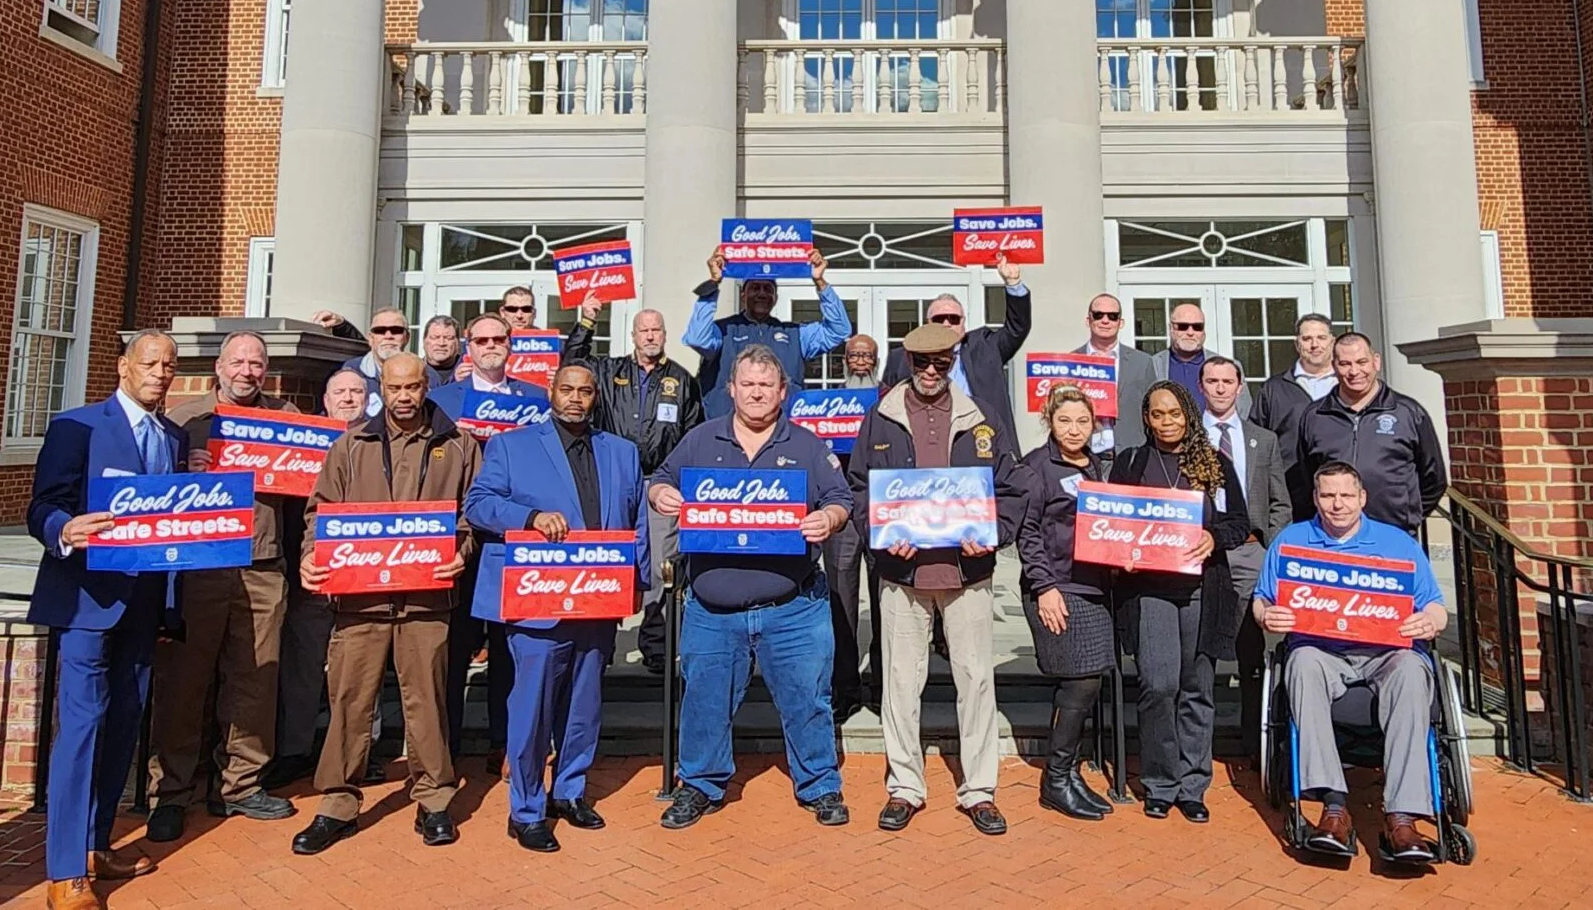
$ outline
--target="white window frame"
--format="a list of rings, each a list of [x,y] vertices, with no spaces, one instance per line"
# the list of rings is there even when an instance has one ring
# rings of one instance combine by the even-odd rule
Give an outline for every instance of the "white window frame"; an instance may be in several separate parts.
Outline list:
[[[101,0],[99,8],[99,22],[89,22],[65,7],[66,0],[43,0],[40,36],[103,63],[119,72],[120,66],[116,59],[121,8],[121,0]],[[95,39],[91,44],[57,26],[69,22],[95,30]]]
[[[1488,319],[1505,319],[1505,311],[1503,290],[1499,232],[1495,230],[1483,230],[1480,235],[1484,278],[1484,294],[1485,314]]]
[[[75,232],[83,238],[78,268],[73,337],[70,341],[62,403],[62,411],[83,405],[88,362],[100,227],[96,222],[53,209],[27,204],[24,208],[17,250],[16,283],[10,351],[15,355],[23,296],[22,275],[26,260],[26,245],[30,225],[42,225]],[[0,413],[0,464],[33,464],[43,441],[43,436],[14,437],[9,435],[10,413]],[[0,399],[0,409],[9,405],[12,364],[8,358],[4,380],[4,397]]]
[[[249,318],[262,318],[269,315],[271,277],[274,264],[274,237],[258,237],[250,239],[244,315]]]
[[[270,90],[281,90],[285,85],[292,0],[267,0],[261,83],[260,88]]]
[[[1473,88],[1486,89],[1488,85],[1485,75],[1479,7],[1477,0],[1463,0],[1464,9],[1470,79]]]

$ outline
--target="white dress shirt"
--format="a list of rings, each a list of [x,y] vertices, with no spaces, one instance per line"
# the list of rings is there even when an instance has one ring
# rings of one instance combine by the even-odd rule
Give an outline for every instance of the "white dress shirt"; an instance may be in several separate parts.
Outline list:
[[[1111,453],[1115,446],[1115,428],[1116,418],[1104,418],[1097,418],[1097,427],[1090,437],[1090,448],[1095,454]],[[1120,354],[1121,342],[1113,345],[1109,352],[1102,352],[1091,344],[1086,344],[1085,354],[1097,356],[1111,356],[1114,360],[1114,368],[1120,368]],[[1118,413],[1121,415],[1123,405],[1120,390],[1121,377],[1119,375],[1118,398]]]
[[[148,418],[154,416],[154,412],[148,410],[118,387],[113,396],[122,409],[136,440],[139,426]],[[59,557],[64,558],[70,555],[74,549],[67,539],[64,525],[58,542]],[[152,424],[153,431],[164,445],[167,434],[157,418]]]
[[[1313,401],[1319,401],[1334,390],[1337,385],[1337,378],[1335,373],[1330,370],[1324,376],[1314,376],[1306,372],[1297,359],[1292,375],[1296,384],[1306,391]]]
[[[1232,452],[1231,458],[1242,489],[1249,495],[1247,487],[1247,443],[1244,437],[1241,417],[1236,410],[1226,418],[1220,421],[1208,410],[1203,413],[1202,419],[1212,446],[1220,450],[1221,426],[1226,424]]]
[[[499,394],[508,394],[510,390],[507,373],[503,381],[495,384],[489,381],[478,372],[472,371],[471,377],[474,390]]]

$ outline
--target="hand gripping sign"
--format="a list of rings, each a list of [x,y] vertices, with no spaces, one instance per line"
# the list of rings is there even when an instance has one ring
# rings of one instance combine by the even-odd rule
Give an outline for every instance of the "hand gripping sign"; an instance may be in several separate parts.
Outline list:
[[[553,543],[537,531],[511,531],[506,535],[500,621],[624,619],[636,610],[636,548],[635,531],[570,531],[562,543]]]
[[[504,432],[533,424],[546,422],[551,416],[549,400],[542,397],[525,397],[466,389],[460,418],[456,424],[482,442]]]
[[[114,528],[89,538],[86,557],[89,570],[128,572],[208,569],[246,566],[251,563],[254,526],[254,474],[243,471],[99,477],[89,479],[88,504],[89,512],[110,512],[114,517]]]
[[[1074,559],[1122,568],[1132,561],[1138,570],[1153,570],[1200,576],[1203,571],[1202,562],[1184,563],[1183,554],[1198,543],[1203,528],[1204,494],[1195,491],[1131,486],[1084,481],[1079,484]]]
[[[457,503],[450,501],[324,503],[316,511],[315,564],[332,570],[322,590],[325,594],[340,595],[446,589],[454,586],[454,580],[435,580],[433,570],[452,561],[456,555]]]
[[[346,422],[330,418],[253,408],[217,405],[207,446],[212,458],[211,470],[220,471],[253,471],[255,492],[307,498],[312,493],[322,469],[327,452],[335,440],[346,431]]]
[[[555,251],[554,263],[559,285],[561,307],[566,310],[580,307],[587,293],[594,292],[597,300],[604,303],[633,299],[636,295],[631,245],[626,241],[610,241]]]
[[[683,502],[679,517],[679,550],[684,553],[753,555],[806,555],[808,546],[799,528],[807,513],[807,478],[805,470],[758,470],[686,468],[681,473]]]
[[[506,363],[506,372],[508,376],[546,388],[550,386],[553,375],[559,367],[562,348],[562,341],[557,330],[547,329],[513,330],[510,339],[510,351]]]
[[[997,511],[992,470],[988,467],[887,470],[869,471],[869,507],[870,549],[884,550],[903,540],[919,549],[959,547],[965,539],[989,548],[997,546]]]
[[[1286,545],[1278,548],[1278,604],[1294,610],[1296,634],[1367,644],[1409,647],[1412,641],[1398,634],[1399,627],[1414,612],[1415,564],[1411,561],[1361,556]]]
[[[976,265],[995,266],[997,254],[1004,254],[1009,262],[1015,264],[1040,264],[1044,262],[1044,238],[1042,209],[1037,207],[954,209],[953,240],[953,264],[958,265]]]
[[[874,389],[833,389],[799,392],[791,395],[788,402],[788,411],[791,422],[810,430],[822,440],[837,454],[849,454],[866,413],[878,400],[878,391]]]
[[[1026,369],[1028,392],[1028,409],[1030,413],[1041,413],[1050,392],[1058,386],[1071,385],[1078,387],[1091,401],[1095,418],[1117,418],[1118,412],[1116,373],[1117,369],[1115,358],[1110,356],[1067,353],[1029,353],[1026,358]]]
[[[777,220],[723,219],[720,252],[725,259],[724,276],[737,280],[795,278],[807,278],[811,276],[810,256],[813,249],[812,223],[807,220]]]

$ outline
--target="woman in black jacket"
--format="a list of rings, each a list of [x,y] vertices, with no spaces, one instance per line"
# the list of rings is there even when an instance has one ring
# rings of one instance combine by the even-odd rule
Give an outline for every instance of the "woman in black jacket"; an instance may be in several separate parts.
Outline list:
[[[1119,454],[1110,473],[1111,483],[1199,491],[1204,494],[1203,531],[1187,557],[1203,562],[1202,575],[1136,570],[1131,563],[1117,578],[1114,593],[1119,602],[1119,625],[1128,651],[1136,656],[1139,684],[1138,709],[1144,812],[1152,818],[1165,818],[1174,805],[1193,823],[1210,820],[1203,798],[1212,778],[1213,692],[1216,660],[1233,658],[1242,611],[1233,589],[1226,552],[1240,546],[1251,531],[1243,491],[1231,461],[1213,448],[1191,394],[1176,382],[1162,381],[1151,386],[1141,407],[1148,443]]]
[[[1085,723],[1098,697],[1102,675],[1111,669],[1116,658],[1112,619],[1107,603],[1111,569],[1102,565],[1073,562],[1078,483],[1103,480],[1102,464],[1088,449],[1095,421],[1091,401],[1075,386],[1062,386],[1051,392],[1042,411],[1042,421],[1050,439],[1023,458],[1030,469],[1036,482],[1019,533],[1043,540],[1044,558],[1025,558],[1021,583],[1024,611],[1032,632],[1040,672],[1056,679],[1053,697],[1053,717],[1039,799],[1040,805],[1077,819],[1097,821],[1113,810],[1111,804],[1090,789],[1078,772],[1079,746]]]

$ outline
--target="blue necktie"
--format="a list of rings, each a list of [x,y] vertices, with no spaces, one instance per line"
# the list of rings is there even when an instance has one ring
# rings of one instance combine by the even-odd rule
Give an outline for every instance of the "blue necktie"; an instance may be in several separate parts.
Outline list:
[[[164,435],[159,428],[153,415],[148,415],[138,425],[138,442],[146,474],[170,474],[169,454],[166,450]]]

